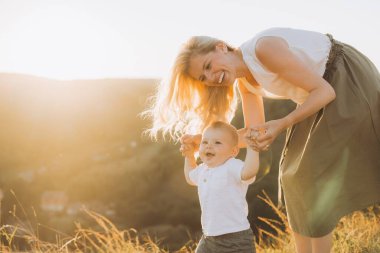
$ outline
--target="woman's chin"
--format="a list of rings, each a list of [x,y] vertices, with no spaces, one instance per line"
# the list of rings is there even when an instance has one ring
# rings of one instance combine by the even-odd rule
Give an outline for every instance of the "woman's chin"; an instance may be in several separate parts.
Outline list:
[[[236,80],[236,78],[231,78],[229,75],[228,77],[230,78],[223,80],[222,85],[225,86],[233,86]]]

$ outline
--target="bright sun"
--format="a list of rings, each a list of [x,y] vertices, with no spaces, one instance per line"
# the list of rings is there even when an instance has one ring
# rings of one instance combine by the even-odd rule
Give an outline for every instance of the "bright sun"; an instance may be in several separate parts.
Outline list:
[[[79,11],[63,5],[52,5],[41,9],[36,8],[31,11],[27,12],[20,18],[13,21],[12,29],[9,29],[6,33],[9,45],[9,49],[6,53],[9,68],[5,71],[27,73],[60,79],[81,78],[79,77],[95,78],[101,76],[107,68],[111,68],[107,63],[114,61],[118,61],[117,56],[120,57],[120,52],[116,53],[118,49],[125,50],[126,46],[121,44],[120,34],[108,27],[97,18],[84,11]],[[117,68],[113,70],[121,72]]]
[[[238,46],[259,31],[274,26],[283,26],[331,33],[339,40],[347,42],[367,55],[380,68],[380,54],[378,48],[380,41],[379,33],[374,33],[372,28],[380,26],[377,11],[380,7],[380,1],[367,0],[363,1],[345,1],[344,5],[338,1],[329,1],[329,9],[320,1],[315,1],[310,5],[309,1],[293,0],[286,1],[234,0],[192,0],[187,2],[170,0],[112,0],[0,0],[0,72],[9,72],[42,76],[57,79],[139,78],[160,78],[165,77],[181,44],[192,35],[208,35],[225,40],[234,46]],[[228,18],[231,14],[231,10],[238,10],[239,14],[237,18]],[[323,20],[319,17],[323,12]]]

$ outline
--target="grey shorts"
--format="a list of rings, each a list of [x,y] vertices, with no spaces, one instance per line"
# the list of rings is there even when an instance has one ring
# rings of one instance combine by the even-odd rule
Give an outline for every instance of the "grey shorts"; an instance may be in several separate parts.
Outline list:
[[[195,251],[195,253],[255,253],[254,237],[251,229],[243,231],[216,236],[207,236],[203,235],[201,238]]]

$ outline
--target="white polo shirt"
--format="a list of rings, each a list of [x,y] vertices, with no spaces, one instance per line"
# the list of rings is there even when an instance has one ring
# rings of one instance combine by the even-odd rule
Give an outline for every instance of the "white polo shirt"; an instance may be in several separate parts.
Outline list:
[[[249,184],[254,183],[255,177],[247,181],[241,181],[241,171],[245,163],[238,159],[230,158],[223,164],[217,167],[209,168],[203,163],[198,166],[189,173],[190,180],[198,187],[198,194],[202,213],[201,216],[201,222],[204,236],[214,236],[241,231],[249,229],[250,225],[247,218],[248,214],[248,205],[246,199],[246,195]]]

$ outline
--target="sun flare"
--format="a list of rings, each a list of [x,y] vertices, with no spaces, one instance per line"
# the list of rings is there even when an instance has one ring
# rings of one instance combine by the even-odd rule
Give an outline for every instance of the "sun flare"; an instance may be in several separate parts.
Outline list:
[[[9,49],[6,55],[8,62],[8,69],[2,69],[2,71],[16,72],[26,73],[60,79],[67,79],[84,76],[90,78],[100,77],[99,70],[107,69],[107,62],[118,61],[114,57],[116,54],[111,53],[120,48],[126,48],[126,44],[122,45],[123,39],[119,38],[119,34],[111,28],[89,13],[61,5],[50,5],[40,9],[36,8],[26,13],[22,17],[13,23],[13,27],[6,32],[7,40],[9,44]],[[113,50],[109,50],[111,46]]]

